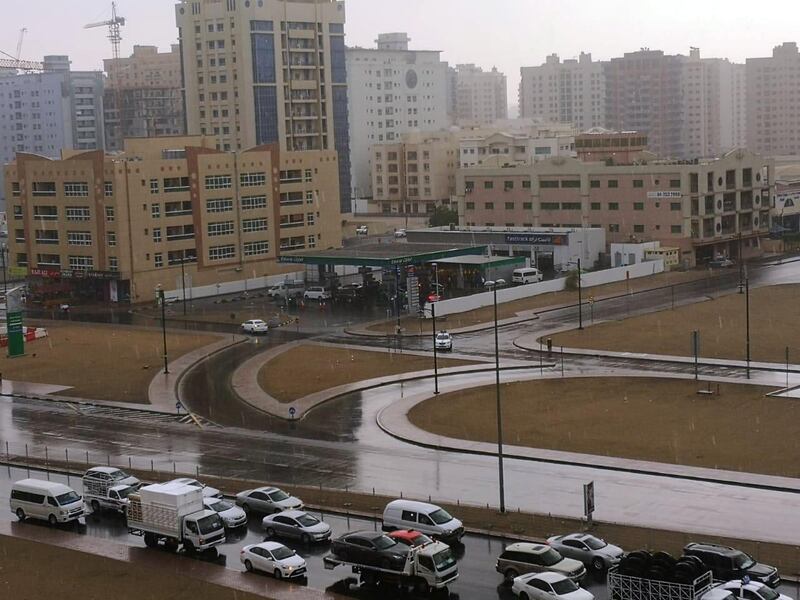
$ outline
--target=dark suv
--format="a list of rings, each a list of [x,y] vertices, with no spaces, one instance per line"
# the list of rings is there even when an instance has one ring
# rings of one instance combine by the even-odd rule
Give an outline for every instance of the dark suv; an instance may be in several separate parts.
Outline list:
[[[723,545],[704,543],[690,543],[685,546],[684,554],[697,557],[711,570],[715,580],[729,581],[743,578],[746,574],[752,580],[760,582],[774,588],[779,585],[780,579],[777,569],[772,566],[759,563],[743,551]]]

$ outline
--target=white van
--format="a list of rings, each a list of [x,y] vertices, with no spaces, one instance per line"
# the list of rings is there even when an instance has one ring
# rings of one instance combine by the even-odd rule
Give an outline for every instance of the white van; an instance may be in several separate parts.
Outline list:
[[[453,517],[439,506],[433,504],[402,499],[389,502],[384,510],[382,527],[384,531],[391,531],[401,529],[412,529],[438,539],[445,540],[458,541],[464,534],[464,528],[461,521]]]
[[[527,284],[539,282],[543,280],[543,274],[536,268],[531,267],[527,268],[515,269],[512,274],[512,284]]]
[[[13,484],[10,499],[11,510],[21,520],[30,517],[48,521],[51,525],[76,520],[84,515],[84,503],[82,497],[71,488],[64,484],[49,481],[34,479],[24,479]]]

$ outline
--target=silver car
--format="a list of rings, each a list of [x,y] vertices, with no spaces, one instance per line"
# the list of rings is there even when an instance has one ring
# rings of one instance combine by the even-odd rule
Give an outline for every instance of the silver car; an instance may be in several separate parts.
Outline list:
[[[237,494],[236,499],[236,504],[242,507],[246,513],[257,512],[269,514],[272,513],[278,513],[287,510],[297,510],[302,509],[304,505],[298,498],[291,496],[282,490],[278,488],[270,486],[266,486],[250,490],[246,490]]]
[[[299,539],[303,543],[320,542],[328,540],[331,534],[330,526],[304,511],[296,510],[289,510],[263,517],[262,524],[268,537],[282,537]]]
[[[603,571],[618,563],[623,554],[623,550],[617,546],[609,544],[602,539],[592,535],[583,533],[574,533],[547,538],[548,544],[564,556],[578,560],[597,571]]]

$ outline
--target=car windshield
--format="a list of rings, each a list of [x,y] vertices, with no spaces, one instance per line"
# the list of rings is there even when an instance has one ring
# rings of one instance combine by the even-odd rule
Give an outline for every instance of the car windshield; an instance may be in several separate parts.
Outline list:
[[[295,551],[283,546],[282,546],[275,549],[271,550],[272,556],[277,560],[282,560],[290,557],[295,555]]]
[[[755,562],[750,556],[743,552],[739,552],[733,557],[734,567],[738,569],[746,569],[751,567]]]
[[[233,504],[224,500],[220,500],[210,505],[213,510],[219,513],[233,508]]]
[[[574,592],[578,590],[578,586],[569,579],[565,578],[564,579],[550,583],[556,595],[561,595],[566,594]]]
[[[445,571],[457,563],[450,548],[447,548],[434,554],[433,559],[437,571]]]
[[[551,566],[556,564],[564,558],[554,549],[550,547],[546,552],[541,555],[541,564],[547,566]]]
[[[223,527],[222,523],[218,515],[214,514],[215,515],[209,515],[198,520],[199,530],[201,534],[206,534],[211,533],[220,529]]]
[[[443,509],[438,509],[430,514],[429,517],[438,525],[446,523],[454,519],[453,517]]]
[[[305,514],[300,516],[296,519],[302,526],[307,527],[313,526],[320,523],[320,521],[314,517],[307,514]]]
[[[383,535],[373,540],[375,547],[380,550],[384,550],[396,545],[396,542],[387,536]]]
[[[583,541],[587,544],[590,549],[594,550],[598,550],[603,548],[608,545],[604,540],[591,536],[587,536]]]
[[[289,495],[281,490],[277,490],[268,494],[269,497],[272,501],[277,502],[283,501],[289,498]]]
[[[59,505],[64,506],[75,502],[81,499],[81,496],[74,491],[71,491],[66,493],[56,496],[56,500]]]

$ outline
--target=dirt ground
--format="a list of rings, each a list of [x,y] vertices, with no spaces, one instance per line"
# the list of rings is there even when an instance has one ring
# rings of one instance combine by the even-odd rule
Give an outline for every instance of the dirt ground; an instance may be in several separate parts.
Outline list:
[[[698,329],[700,336],[700,357],[744,360],[746,356],[746,335],[745,294],[734,293],[716,299],[627,319],[597,324],[581,331],[575,330],[552,336],[554,345],[559,346],[685,356],[692,355],[691,332]],[[785,359],[785,347],[790,347],[790,363],[800,363],[800,305],[797,301],[800,285],[790,284],[751,289],[750,302],[751,360],[782,363]]]
[[[0,355],[0,372],[5,379],[72,386],[59,394],[78,397],[136,403],[148,403],[147,393],[150,382],[163,364],[162,331],[118,326],[91,325],[77,323],[50,322],[42,324],[48,330],[48,336],[25,344],[26,356],[8,359],[4,348]],[[192,350],[217,341],[217,336],[168,332],[167,337],[168,355],[171,361]]]
[[[742,384],[720,384],[720,395],[699,395],[697,389],[707,389],[708,384],[691,380],[611,377],[552,379],[504,384],[501,390],[505,442],[516,445],[662,462],[795,477],[800,476],[800,463],[795,459],[800,442],[800,404],[797,400],[764,396],[771,388]],[[489,442],[496,442],[495,387],[485,387],[445,394],[417,405],[409,413],[410,421],[422,429],[451,437]]]
[[[592,295],[596,300],[605,297],[651,289],[693,281],[711,276],[709,271],[700,270],[681,272],[667,272],[652,276],[611,283],[583,289],[584,302]],[[519,312],[559,305],[578,304],[578,291],[565,291],[551,292],[529,298],[498,304],[498,320],[515,317]],[[453,329],[492,322],[494,318],[494,307],[490,306],[466,312],[449,315],[441,319],[437,318],[437,326]],[[432,332],[432,320],[415,317],[404,317],[399,321],[404,332],[411,333]],[[369,325],[368,330],[395,334],[396,321],[389,321]]]
[[[288,403],[307,395],[337,386],[373,378],[415,371],[433,369],[433,358],[418,355],[356,350],[309,344],[305,344],[294,347],[264,364],[257,375],[261,388],[279,401]],[[439,368],[469,365],[475,362],[446,358],[438,356]]]

